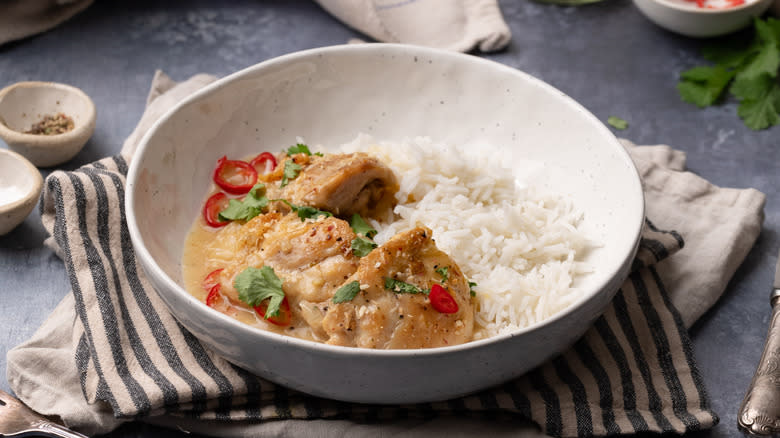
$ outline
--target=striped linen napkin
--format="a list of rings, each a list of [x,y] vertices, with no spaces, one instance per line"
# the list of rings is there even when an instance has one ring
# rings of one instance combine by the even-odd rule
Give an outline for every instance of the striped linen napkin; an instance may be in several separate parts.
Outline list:
[[[715,301],[759,234],[765,195],[752,189],[740,190],[719,188],[684,170],[684,154],[665,146],[637,146],[624,142],[637,163],[646,190],[648,216],[633,270],[607,310],[572,348],[523,377],[473,395],[448,401],[404,406],[382,406],[351,404],[308,396],[265,381],[218,357],[174,320],[144,275],[133,252],[125,222],[124,199],[125,174],[136,144],[154,120],[175,102],[214,79],[200,75],[178,85],[158,71],[150,93],[148,107],[136,131],[128,138],[121,155],[110,157],[71,172],[55,171],[47,179],[41,205],[44,227],[51,233],[50,244],[64,260],[72,290],[33,337],[8,353],[8,381],[19,398],[42,414],[59,416],[69,426],[88,433],[105,433],[126,421],[138,419],[220,436],[277,433],[279,424],[296,426],[284,430],[291,435],[343,436],[344,423],[360,427],[360,433],[398,432],[397,425],[416,418],[414,430],[422,436],[452,435],[458,431],[438,420],[472,418],[483,433],[522,425],[521,419],[532,420],[544,434],[555,436],[601,436],[649,431],[680,433],[710,428],[719,421],[710,404],[693,356],[686,328]],[[714,234],[723,238],[706,239]]]

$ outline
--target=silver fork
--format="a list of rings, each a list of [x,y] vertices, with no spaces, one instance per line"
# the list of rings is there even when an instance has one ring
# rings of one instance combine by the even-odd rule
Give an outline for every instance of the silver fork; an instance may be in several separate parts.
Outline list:
[[[13,437],[40,436],[70,438],[86,438],[86,436],[73,431],[50,420],[38,414],[10,394],[0,390],[0,437]]]

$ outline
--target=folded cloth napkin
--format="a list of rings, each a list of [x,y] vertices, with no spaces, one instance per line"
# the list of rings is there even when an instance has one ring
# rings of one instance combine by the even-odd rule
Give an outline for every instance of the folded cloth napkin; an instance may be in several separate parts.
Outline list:
[[[511,32],[503,18],[496,0],[316,0],[323,8],[342,21],[359,31],[381,42],[407,43],[441,48],[465,52],[477,48],[485,53],[500,50],[507,46],[511,38]]]
[[[496,0],[316,0],[324,9],[353,28],[381,42],[392,42],[416,44],[465,52],[477,48],[485,52],[500,50],[507,46],[511,38],[511,33],[503,18]],[[93,0],[0,0],[0,44],[19,39],[48,30],[65,21],[91,4]]]
[[[94,0],[0,0],[0,45],[4,43],[40,33],[55,27],[89,6]]]
[[[342,436],[347,423],[363,434],[372,426],[397,431],[396,426],[414,420],[413,430],[425,436],[457,434],[463,418],[474,417],[483,433],[520,427],[519,417],[534,421],[543,433],[554,436],[599,436],[647,431],[680,433],[712,427],[719,419],[712,411],[694,359],[686,328],[718,297],[760,233],[765,196],[756,190],[721,189],[684,170],[685,155],[666,146],[638,146],[624,142],[639,170],[646,192],[648,218],[633,269],[608,309],[572,348],[521,378],[473,395],[448,401],[406,406],[357,405],[312,397],[269,383],[223,360],[176,323],[146,279],[134,255],[125,222],[124,199],[125,173],[139,139],[165,110],[214,79],[203,74],[177,84],[158,71],[152,85],[146,112],[118,156],[106,158],[71,172],[55,171],[47,178],[41,204],[43,224],[52,237],[47,241],[64,259],[72,290],[31,339],[8,352],[7,380],[18,397],[42,414],[58,416],[69,426],[88,433],[108,432],[125,421],[138,419],[220,436],[282,433]]]

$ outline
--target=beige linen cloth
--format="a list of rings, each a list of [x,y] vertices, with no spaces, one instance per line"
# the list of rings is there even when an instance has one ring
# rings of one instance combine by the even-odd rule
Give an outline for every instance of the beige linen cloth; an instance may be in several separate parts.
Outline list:
[[[719,420],[709,408],[705,390],[697,371],[685,329],[715,302],[757,238],[763,218],[764,195],[756,190],[720,188],[685,170],[685,154],[665,146],[637,146],[624,141],[639,170],[645,189],[648,221],[634,272],[617,294],[615,303],[571,350],[516,381],[476,395],[446,402],[400,407],[376,407],[333,402],[302,395],[257,378],[215,356],[176,324],[144,279],[140,267],[120,259],[128,244],[121,212],[125,168],[142,136],[157,118],[178,101],[215,79],[202,74],[178,84],[158,71],[153,81],[146,112],[118,155],[71,172],[53,172],[47,180],[42,206],[44,227],[54,236],[46,242],[65,260],[73,288],[33,337],[8,353],[7,380],[17,396],[40,413],[61,417],[67,425],[88,433],[107,432],[132,419],[215,436],[359,436],[402,433],[409,436],[525,435],[598,436],[637,431],[680,432],[710,428]],[[132,331],[148,329],[177,340],[165,345],[158,336],[142,336]],[[131,306],[140,298],[151,304],[144,312]],[[178,351],[178,366],[169,360],[170,349]],[[81,252],[89,240],[94,240],[93,253]],[[169,359],[150,360],[143,354],[158,354]],[[175,392],[166,392],[161,380],[169,383]],[[175,376],[190,376],[186,384]],[[149,314],[160,318],[150,322]]]
[[[500,50],[508,44],[511,38],[511,33],[501,14],[496,0],[315,0],[327,11],[353,28],[378,41],[415,44],[461,51],[469,51],[477,48],[484,52]],[[89,6],[93,0],[0,0],[0,44],[19,39],[51,29]]]

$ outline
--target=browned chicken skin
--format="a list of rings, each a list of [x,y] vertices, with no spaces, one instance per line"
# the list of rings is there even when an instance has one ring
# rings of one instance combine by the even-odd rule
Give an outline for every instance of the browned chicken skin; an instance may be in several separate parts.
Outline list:
[[[430,228],[419,227],[399,234],[361,259],[356,272],[345,283],[358,280],[362,290],[351,302],[330,305],[323,320],[323,331],[329,335],[328,344],[385,349],[426,348],[460,344],[469,341],[472,335],[474,322],[474,310],[468,282],[454,261],[435,246]],[[429,290],[433,284],[442,282],[443,278],[435,269],[447,268],[447,280],[442,284],[457,302],[458,312],[450,314],[442,313],[433,308],[428,297],[424,294],[397,293],[385,288],[385,279],[390,278],[414,285],[423,290]]]
[[[339,217],[348,217],[355,213],[365,217],[379,218],[395,205],[395,194],[399,187],[397,179],[391,169],[372,156],[360,152],[348,154],[328,154],[323,157],[303,154],[296,154],[281,161],[274,172],[260,179],[269,184],[268,191],[270,198],[283,198],[296,205],[305,205],[328,211]],[[283,175],[284,161],[291,159],[302,168],[297,177],[290,180],[285,187],[278,187]]]

